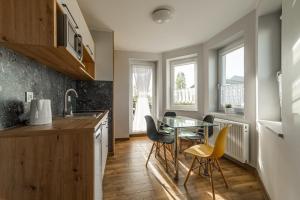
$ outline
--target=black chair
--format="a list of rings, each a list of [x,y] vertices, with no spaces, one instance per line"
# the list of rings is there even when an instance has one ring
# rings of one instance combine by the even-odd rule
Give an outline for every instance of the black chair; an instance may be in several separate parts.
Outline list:
[[[193,132],[194,131],[188,131],[182,130],[182,131],[179,137],[180,137],[180,139],[192,141],[193,143],[194,144],[198,142],[198,140],[201,144],[204,140],[205,136],[204,130],[205,129],[201,128]],[[213,123],[214,121],[214,116],[212,115],[206,115],[203,120],[204,122]],[[213,134],[213,127],[211,126],[209,127],[208,128],[208,137],[210,138]],[[180,152],[182,148],[181,147],[181,141],[180,144]]]
[[[164,115],[164,117],[176,117],[176,112],[166,112]]]
[[[152,117],[148,115],[146,116],[145,116],[147,128],[147,135],[149,138],[149,139],[153,141],[153,144],[146,163],[146,168],[148,163],[155,146],[156,150],[160,148],[160,143],[163,147],[164,151],[164,157],[166,165],[166,170],[168,170],[168,166],[166,154],[166,145],[175,143],[174,142],[174,136],[170,135],[161,134],[157,129],[154,121]]]
[[[204,122],[213,123],[214,123],[214,116],[212,115],[206,115],[203,120]],[[213,127],[211,126],[209,127],[208,128],[208,137],[210,138],[213,134]],[[205,134],[204,131],[204,129],[203,128],[198,130],[198,134],[202,136],[203,139]]]
[[[171,134],[169,133],[174,132],[174,130],[167,125],[165,124],[161,124],[160,126],[160,130],[161,130],[166,134]],[[169,112],[165,112],[164,117],[176,117],[176,112],[172,112],[168,111]]]

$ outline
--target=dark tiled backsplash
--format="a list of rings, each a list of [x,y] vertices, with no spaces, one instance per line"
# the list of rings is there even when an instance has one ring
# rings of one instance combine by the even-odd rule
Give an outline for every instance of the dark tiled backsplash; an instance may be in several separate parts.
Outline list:
[[[76,108],[73,110],[92,110],[105,109],[112,110],[112,82],[104,81],[76,81],[41,64],[33,60],[8,49],[0,47],[0,129],[2,129],[14,126],[22,122],[29,110],[30,104],[25,102],[25,92],[33,92],[36,99],[51,99],[53,115],[59,115],[63,114],[64,104],[64,93],[69,88],[75,88],[80,96],[76,101]],[[112,121],[112,115],[110,115],[110,125]]]
[[[109,110],[109,117],[108,115],[109,123],[109,144],[110,152],[112,149],[112,122],[113,114],[112,116],[113,90],[113,82],[111,81],[76,81],[76,86],[78,93],[79,98],[77,99],[76,100],[76,109],[79,110]]]
[[[25,92],[33,92],[35,98],[40,99],[40,98],[51,99],[52,105],[52,111],[54,115],[62,114],[64,105],[63,104],[64,92],[69,88],[74,88],[76,85],[75,81],[62,74],[55,71],[33,60],[8,49],[0,47],[0,129],[11,127],[16,125],[22,121],[23,114],[28,112],[30,106],[29,103],[25,103]]]

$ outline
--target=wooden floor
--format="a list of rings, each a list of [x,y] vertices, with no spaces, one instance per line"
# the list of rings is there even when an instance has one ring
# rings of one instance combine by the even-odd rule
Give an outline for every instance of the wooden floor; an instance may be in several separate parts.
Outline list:
[[[136,137],[129,140],[116,143],[116,152],[114,157],[109,157],[107,163],[105,173],[103,186],[104,196],[104,200],[110,200],[114,199],[119,200],[166,199],[173,199],[177,200],[190,199],[211,200],[211,186],[208,178],[198,175],[196,171],[190,178],[186,189],[183,185],[184,179],[191,162],[191,158],[180,154],[180,165],[179,178],[178,182],[174,182],[172,173],[167,174],[160,160],[152,156],[149,163],[148,168],[145,167],[146,159],[152,144],[146,137]],[[221,175],[215,171],[214,176],[214,180],[216,192],[216,199],[225,200],[258,200],[265,199],[264,193],[259,182],[253,173],[248,171],[236,164],[226,159],[222,159],[221,164],[226,178],[229,184],[229,189],[225,188]]]

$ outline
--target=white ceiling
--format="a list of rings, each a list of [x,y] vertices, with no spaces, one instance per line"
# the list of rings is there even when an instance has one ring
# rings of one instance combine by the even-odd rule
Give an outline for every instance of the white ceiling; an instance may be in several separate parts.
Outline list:
[[[204,42],[227,27],[234,22],[256,8],[260,0],[78,0],[79,4],[87,22],[91,29],[98,30],[111,30],[115,32],[115,49],[120,50],[124,50],[150,52],[162,52]],[[173,20],[165,24],[157,24],[152,21],[151,16],[151,12],[156,8],[163,5],[174,7],[175,11]],[[279,1],[277,0],[263,0],[266,1]]]

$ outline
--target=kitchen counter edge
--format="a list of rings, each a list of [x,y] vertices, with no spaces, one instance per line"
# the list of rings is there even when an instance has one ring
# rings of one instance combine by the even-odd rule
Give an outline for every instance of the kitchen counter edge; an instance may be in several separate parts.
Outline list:
[[[51,134],[74,134],[81,133],[84,131],[86,133],[94,133],[94,132],[101,124],[105,116],[108,115],[109,111],[105,110],[98,118],[91,117],[77,118],[78,117],[70,118],[58,117],[54,117],[53,120],[52,124],[46,125],[40,125],[34,126],[32,125],[28,126],[22,125],[24,126],[19,126],[0,131],[0,138],[15,137],[20,137],[39,136]]]

